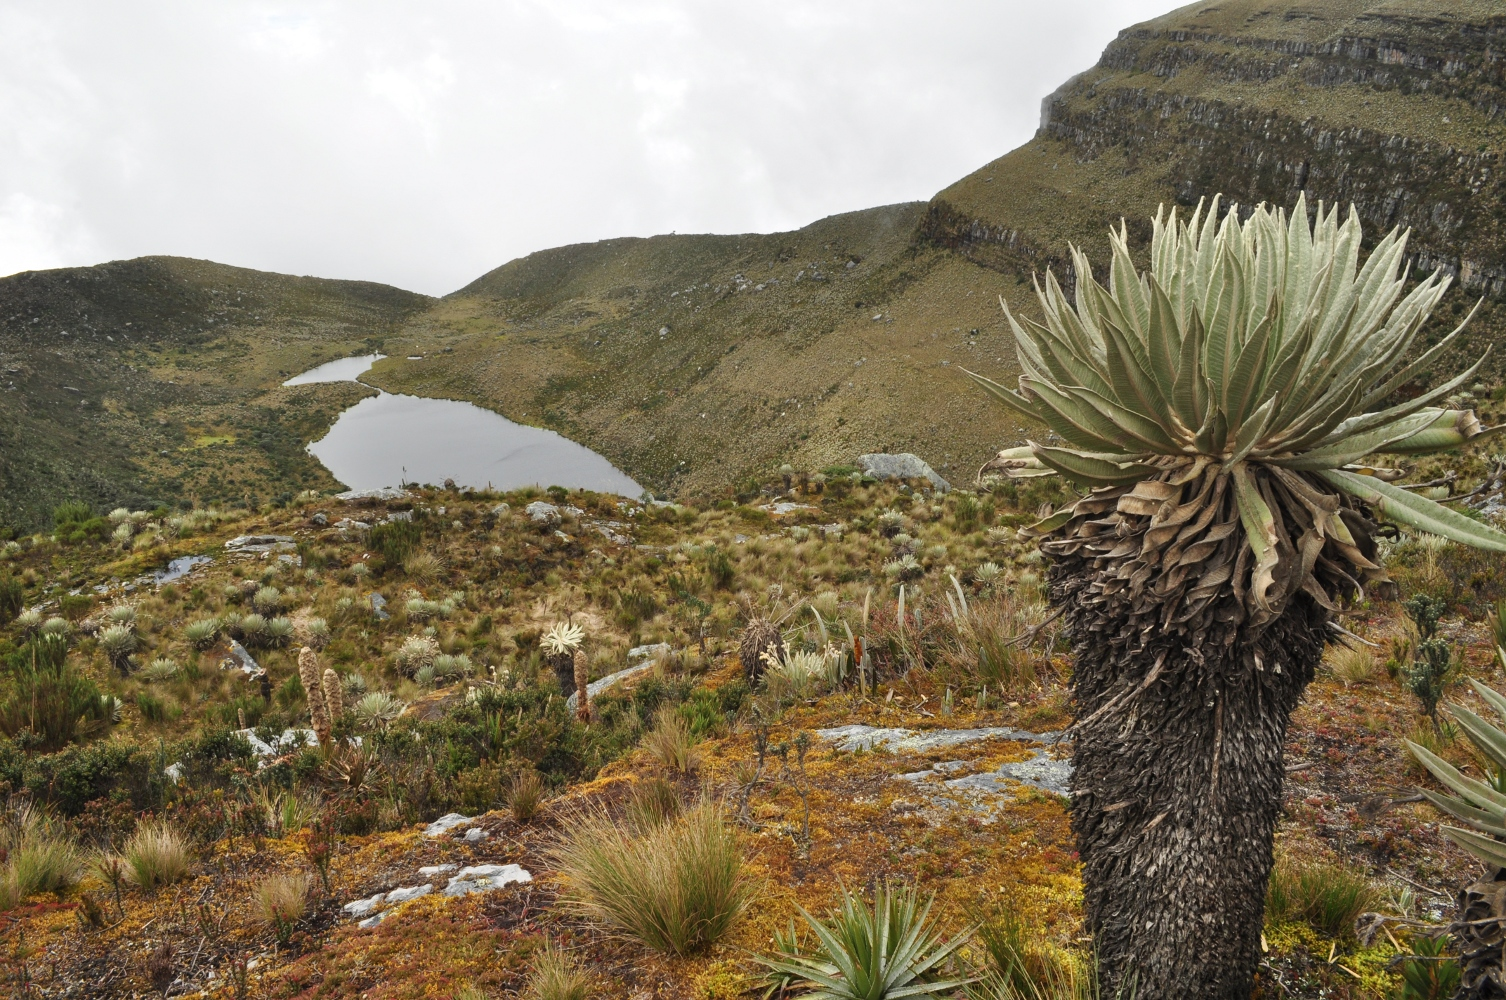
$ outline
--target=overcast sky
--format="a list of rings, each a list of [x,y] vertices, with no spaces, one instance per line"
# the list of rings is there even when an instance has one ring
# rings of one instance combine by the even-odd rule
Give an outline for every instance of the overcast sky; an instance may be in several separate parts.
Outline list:
[[[1030,138],[1038,123],[1040,98],[1094,62],[1119,29],[1177,6],[1174,0],[813,0],[809,2],[530,2],[523,0],[298,3],[0,0],[0,274],[154,254],[185,255],[275,271],[376,280],[439,295],[531,250],[622,235],[790,230],[832,213],[923,198]]]

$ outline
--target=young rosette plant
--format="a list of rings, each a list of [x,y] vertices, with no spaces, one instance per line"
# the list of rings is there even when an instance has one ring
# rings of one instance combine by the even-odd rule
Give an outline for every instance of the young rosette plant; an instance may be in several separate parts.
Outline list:
[[[946,941],[928,924],[933,898],[922,902],[914,886],[897,887],[886,883],[876,887],[872,908],[858,895],[844,890],[843,901],[827,923],[798,908],[816,941],[812,953],[796,950],[798,939],[793,931],[775,936],[782,950],[772,956],[759,956],[755,959],[770,970],[770,980],[780,988],[800,987],[799,996],[819,1000],[896,1000],[900,998],[945,996],[975,980],[966,978],[943,978],[939,968],[967,942],[977,927],[971,927]]]
[[[539,643],[548,663],[555,674],[562,692],[567,695],[575,691],[574,653],[583,645],[584,631],[580,626],[567,622],[558,622],[547,631]]]
[[[1506,995],[1506,899],[1506,783],[1506,732],[1460,705],[1447,705],[1447,709],[1486,764],[1487,781],[1464,776],[1457,768],[1420,745],[1408,741],[1410,751],[1452,795],[1418,789],[1433,805],[1463,825],[1441,825],[1442,834],[1484,863],[1488,874],[1459,892],[1456,918],[1450,930],[1460,950],[1462,989],[1458,996],[1483,997]],[[1471,685],[1497,716],[1506,721],[1506,696],[1471,678]]]
[[[1264,899],[1283,778],[1282,750],[1288,719],[1334,631],[1333,614],[1346,601],[1392,588],[1375,550],[1377,521],[1391,521],[1477,547],[1506,552],[1506,534],[1390,484],[1403,473],[1366,463],[1372,453],[1412,455],[1456,447],[1484,432],[1474,412],[1436,405],[1470,379],[1478,366],[1397,404],[1391,400],[1453,348],[1463,326],[1413,355],[1423,325],[1449,284],[1436,272],[1405,293],[1405,234],[1390,232],[1361,264],[1361,228],[1353,210],[1341,226],[1336,209],[1310,218],[1300,197],[1291,214],[1261,205],[1244,222],[1235,206],[1221,216],[1217,199],[1180,222],[1175,211],[1155,217],[1147,272],[1136,272],[1125,227],[1114,233],[1106,287],[1079,249],[1072,250],[1077,286],[1071,302],[1050,273],[1036,286],[1043,322],[1008,314],[1022,372],[1016,389],[973,374],[988,393],[1052,433],[989,463],[1008,474],[1059,473],[1088,492],[1032,527],[1049,564],[1050,600],[1065,618],[1075,658],[1072,680],[1076,709],[1072,817],[1083,865],[1085,909],[1110,993],[1135,976],[1140,997],[1248,998],[1257,964]]]

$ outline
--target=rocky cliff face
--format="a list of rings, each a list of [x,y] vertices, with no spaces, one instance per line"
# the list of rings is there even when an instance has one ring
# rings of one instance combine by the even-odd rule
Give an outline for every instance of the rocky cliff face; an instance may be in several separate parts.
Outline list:
[[[1454,276],[1463,293],[1506,299],[1506,206],[1500,163],[1506,144],[1506,7],[1498,3],[1248,2],[1197,4],[1120,33],[1094,68],[1077,76],[1047,100],[1037,139],[940,193],[930,206],[924,234],[993,267],[1061,266],[1066,240],[1100,247],[1102,230],[1124,214],[1134,227],[1162,204],[1192,205],[1215,192],[1247,205],[1262,201],[1290,205],[1302,191],[1310,202],[1354,204],[1372,235],[1396,226],[1412,228],[1413,267],[1419,274],[1439,269]]]

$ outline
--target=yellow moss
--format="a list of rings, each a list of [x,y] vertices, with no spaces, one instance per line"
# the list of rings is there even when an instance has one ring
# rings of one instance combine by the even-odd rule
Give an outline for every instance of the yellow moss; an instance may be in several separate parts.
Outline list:
[[[748,994],[756,987],[758,980],[745,972],[734,962],[724,960],[716,962],[693,978],[693,996],[701,1000],[728,1000]]]

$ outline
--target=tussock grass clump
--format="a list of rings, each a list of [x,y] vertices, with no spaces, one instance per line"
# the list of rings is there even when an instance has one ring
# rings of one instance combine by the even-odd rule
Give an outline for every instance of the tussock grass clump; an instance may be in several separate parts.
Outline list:
[[[1379,900],[1375,889],[1363,875],[1341,865],[1322,861],[1300,861],[1287,857],[1279,857],[1272,871],[1267,893],[1266,918],[1269,923],[1305,923],[1320,933],[1332,937],[1343,937],[1353,934],[1354,921],[1361,913],[1375,908]]]
[[[162,821],[141,823],[126,844],[122,854],[126,862],[130,881],[138,887],[148,891],[177,882],[187,874],[190,866],[190,857],[187,843],[171,825]]]
[[[10,910],[35,893],[65,891],[77,883],[83,871],[82,859],[76,847],[47,815],[29,805],[23,805],[11,811],[0,835],[0,844],[6,852],[5,866],[0,876],[0,909]]]
[[[1091,957],[1085,958],[1064,949],[1031,929],[1015,914],[1006,912],[980,923],[978,937],[985,959],[986,974],[968,993],[970,1000],[1099,1000],[1100,995],[1096,964]]]
[[[286,943],[307,909],[307,899],[310,887],[310,880],[305,874],[299,873],[290,875],[272,875],[258,884],[254,897],[256,911],[261,920],[273,929],[280,943]]]
[[[681,956],[699,953],[721,938],[747,906],[752,894],[735,834],[726,827],[720,805],[705,799],[676,820],[639,835],[600,812],[581,813],[569,822],[564,840],[554,852],[554,860],[573,906],[586,916],[601,921],[654,949]]]
[[[642,745],[656,763],[669,770],[686,774],[696,769],[699,761],[695,748],[696,740],[681,714],[673,706],[662,706],[656,714],[654,727],[643,738]]]
[[[428,552],[416,552],[403,561],[402,565],[405,575],[412,580],[423,582],[435,579],[443,573],[443,564],[437,556]]]
[[[661,777],[653,777],[635,784],[626,806],[626,821],[633,830],[641,833],[650,831],[681,814],[683,806],[679,792],[673,784]]]
[[[588,972],[578,959],[559,949],[551,942],[533,956],[532,965],[523,994],[529,1000],[587,1000],[592,979]]]
[[[1374,680],[1379,673],[1380,665],[1375,655],[1370,649],[1363,647],[1350,647],[1341,645],[1335,647],[1331,653],[1329,660],[1334,677],[1346,686],[1368,683]]]
[[[542,776],[536,770],[528,769],[518,774],[512,781],[507,794],[507,804],[514,819],[520,823],[528,823],[534,818],[543,801],[545,788]]]

